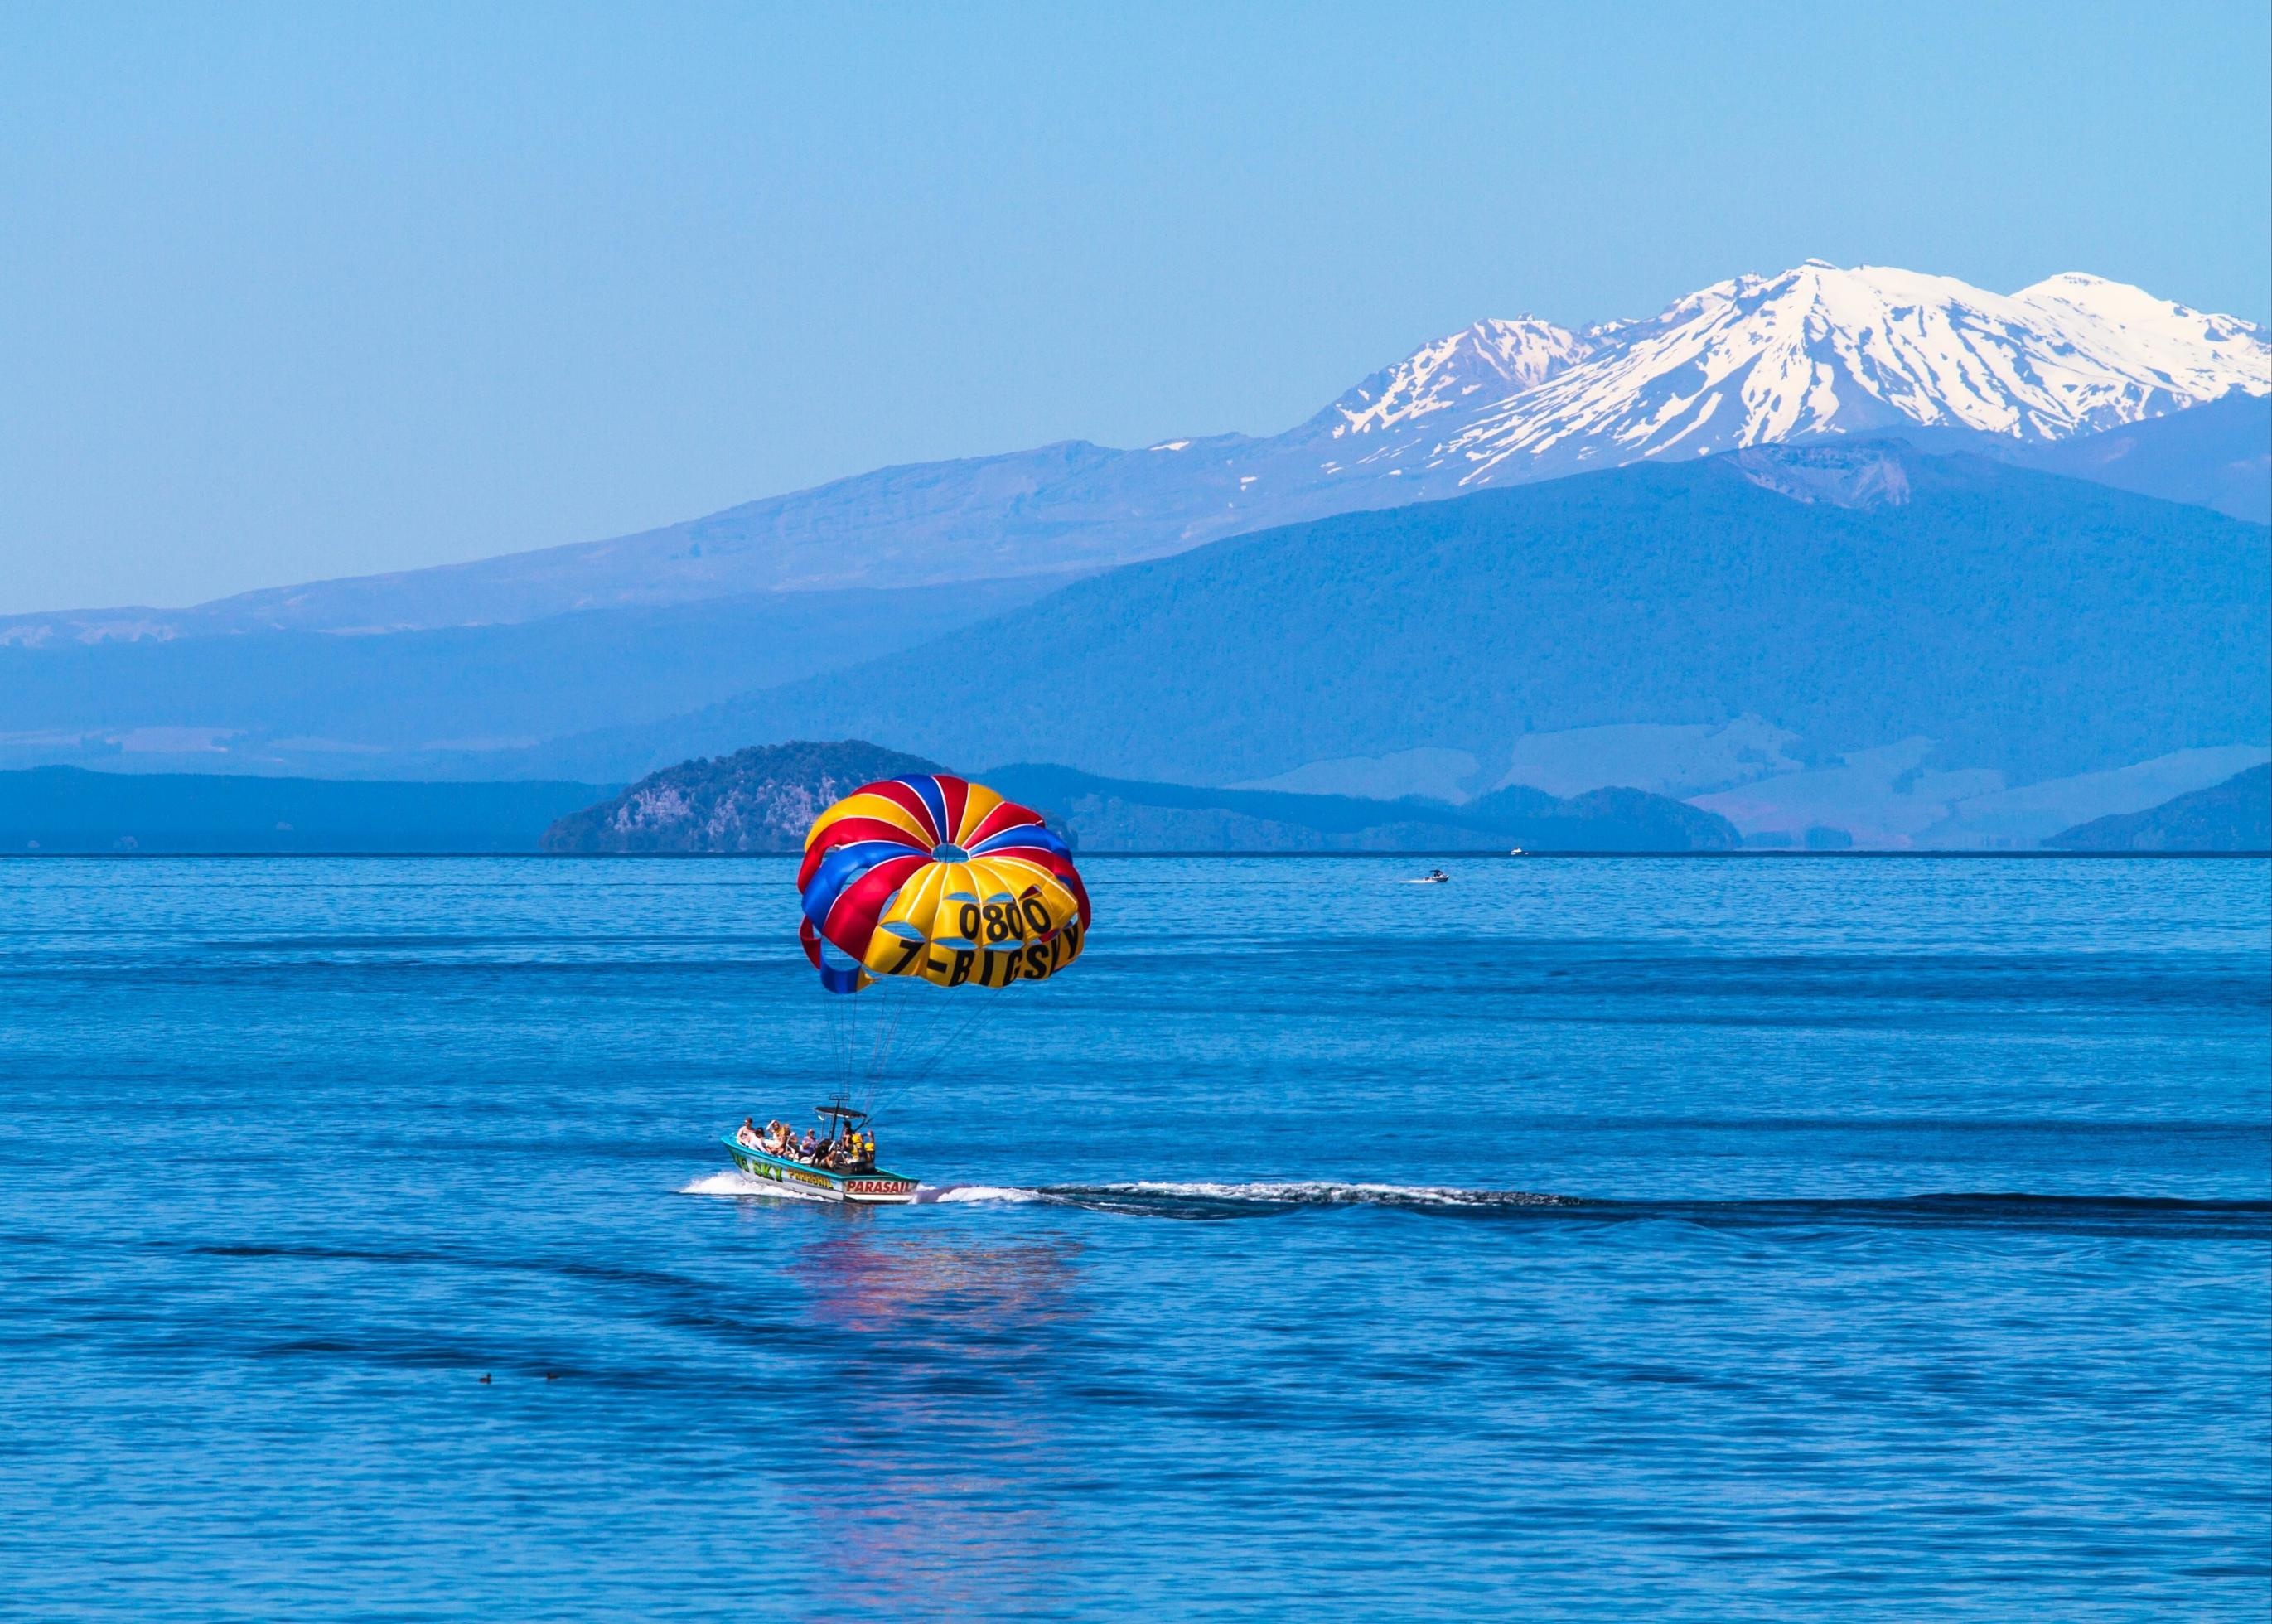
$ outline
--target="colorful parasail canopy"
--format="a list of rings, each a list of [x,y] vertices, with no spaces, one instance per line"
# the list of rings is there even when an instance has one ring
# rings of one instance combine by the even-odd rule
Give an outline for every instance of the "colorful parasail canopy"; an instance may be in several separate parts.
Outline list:
[[[1091,916],[1090,902],[1064,841],[1046,827],[1042,815],[978,784],[949,775],[913,775],[865,785],[823,812],[809,830],[797,883],[802,901],[801,940],[829,991],[855,993],[878,976],[917,977],[943,986],[998,987],[1050,977],[1079,957]]]

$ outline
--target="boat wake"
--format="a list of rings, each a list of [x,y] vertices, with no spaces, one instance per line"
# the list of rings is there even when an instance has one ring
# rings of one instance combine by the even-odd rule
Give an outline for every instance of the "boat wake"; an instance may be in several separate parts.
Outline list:
[[[1039,1192],[1043,1200],[1098,1210],[1173,1217],[1212,1218],[1259,1216],[1315,1208],[1365,1207],[1460,1212],[1577,1205],[1575,1199],[1543,1193],[1441,1186],[1312,1180],[1277,1182],[1182,1182],[1145,1181],[1095,1186],[1052,1186]]]
[[[1571,1205],[1573,1198],[1525,1192],[1327,1181],[1263,1182],[1188,1182],[1139,1181],[1102,1185],[1030,1187],[975,1184],[924,1185],[918,1189],[916,1204],[1019,1204],[1038,1202],[1079,1207],[1097,1211],[1182,1217],[1255,1216],[1307,1208],[1359,1206],[1466,1210],[1516,1206]],[[728,1169],[704,1175],[682,1186],[679,1194],[735,1198],[799,1199],[797,1189]]]
[[[1671,1223],[1715,1229],[1856,1230],[1996,1230],[2059,1234],[2272,1240],[2272,1203],[2264,1201],[2047,1194],[2000,1192],[1921,1194],[1890,1197],[1676,1199],[1595,1198],[1516,1190],[1339,1181],[1143,1181],[1030,1187],[975,1184],[923,1186],[916,1204],[1047,1204],[1110,1214],[1187,1220],[1222,1220],[1334,1209],[1375,1209],[1450,1216],[1602,1224]],[[773,1200],[800,1199],[795,1190],[727,1169],[694,1179],[681,1194]]]
[[[1357,1183],[1143,1183],[1048,1187],[1039,1193],[1044,1200],[1102,1211],[1178,1218],[1236,1218],[1324,1208],[1376,1208],[1453,1216],[1581,1224],[1674,1224],[1723,1230],[1984,1230],[2075,1235],[2272,1240],[2272,1202],[2247,1200],[1953,1192],[1883,1197],[1669,1199],[1598,1198],[1517,1191]]]

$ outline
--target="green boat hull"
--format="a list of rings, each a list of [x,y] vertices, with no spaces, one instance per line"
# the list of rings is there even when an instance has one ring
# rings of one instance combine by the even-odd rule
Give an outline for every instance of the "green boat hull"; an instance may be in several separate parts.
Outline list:
[[[736,1167],[755,1179],[781,1186],[782,1194],[801,1198],[863,1204],[906,1204],[915,1201],[919,1181],[878,1169],[858,1172],[843,1172],[812,1165],[753,1149],[729,1137],[723,1141]]]

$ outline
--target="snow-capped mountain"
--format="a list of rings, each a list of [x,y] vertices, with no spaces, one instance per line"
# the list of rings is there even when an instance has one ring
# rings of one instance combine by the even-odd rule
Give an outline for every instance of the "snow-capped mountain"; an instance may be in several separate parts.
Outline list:
[[[2272,394],[2272,348],[2262,328],[2232,317],[2203,313],[2104,279],[2066,273],[2007,296],[1909,270],[1811,262],[1776,275],[1737,277],[1680,298],[1655,316],[1573,331],[1534,317],[1484,321],[1420,347],[1283,434],[1177,439],[1127,452],[1074,442],[993,456],[879,470],[641,534],[417,572],[261,591],[186,610],[113,610],[27,616],[0,622],[0,647],[280,628],[365,632],[537,619],[572,611],[699,602],[754,592],[897,588],[1102,569],[1287,523],[1629,463],[1839,434],[1913,431],[2024,461],[2032,450],[2230,397]],[[2257,497],[2230,508],[2253,517]]]
[[[1947,278],[1872,266],[1846,270],[1812,260],[1778,276],[1734,278],[1685,297],[1652,319],[1598,327],[1582,337],[1590,352],[1579,363],[1479,412],[1433,446],[1430,467],[1452,469],[1464,486],[1667,456],[1687,456],[1820,434],[1922,426],[2038,444],[2178,411],[2234,391],[2272,392],[2272,351],[2254,325],[2157,299],[2140,289],[2079,273],[2065,273],[2004,296]]]

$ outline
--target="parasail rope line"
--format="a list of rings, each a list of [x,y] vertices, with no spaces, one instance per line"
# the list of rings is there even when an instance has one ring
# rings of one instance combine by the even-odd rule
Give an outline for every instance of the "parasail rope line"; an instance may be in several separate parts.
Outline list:
[[[927,1080],[987,1014],[987,1007],[982,1002],[975,1002],[960,1022],[900,1072],[893,1088],[880,1094],[869,1109],[871,1122],[901,1100],[909,1087]],[[997,997],[1007,995],[1009,987],[995,990],[991,995]],[[1011,985],[1025,985],[1024,977]]]

